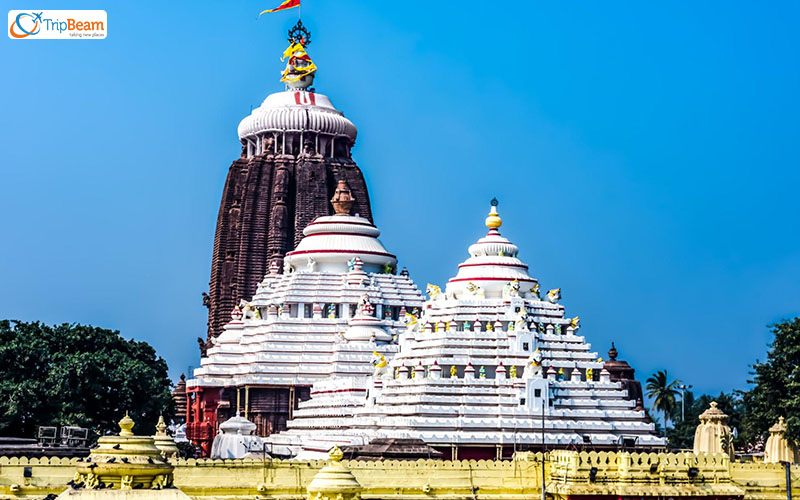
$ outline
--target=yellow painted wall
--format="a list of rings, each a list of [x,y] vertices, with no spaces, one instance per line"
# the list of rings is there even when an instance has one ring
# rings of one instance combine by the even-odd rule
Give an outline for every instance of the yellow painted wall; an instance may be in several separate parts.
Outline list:
[[[547,491],[551,497],[560,498],[570,494],[659,495],[714,495],[744,491],[746,500],[782,500],[786,498],[784,469],[780,465],[757,463],[730,463],[726,455],[595,453],[557,451],[549,454],[547,466]],[[520,453],[514,461],[343,461],[363,487],[361,495],[366,499],[446,499],[531,500],[539,497],[541,471],[540,454]],[[324,461],[242,460],[181,460],[173,460],[175,485],[190,497],[206,499],[264,498],[297,499],[305,498],[305,489],[317,472],[325,465]],[[77,463],[75,459],[55,458],[35,459],[0,457],[0,498],[42,498],[49,493],[60,493],[74,474]],[[793,466],[793,495],[800,498],[800,466]],[[687,472],[689,467],[698,467],[698,477],[690,481]],[[589,480],[592,467],[598,468],[595,481]],[[25,467],[30,467],[31,478],[24,478]]]

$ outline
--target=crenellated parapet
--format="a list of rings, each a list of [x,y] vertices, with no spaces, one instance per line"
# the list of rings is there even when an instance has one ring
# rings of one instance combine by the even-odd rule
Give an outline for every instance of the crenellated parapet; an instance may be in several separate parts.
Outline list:
[[[200,499],[224,498],[228,499],[249,498],[306,500],[315,496],[337,498],[337,483],[344,488],[343,498],[414,500],[431,499],[529,500],[540,496],[542,453],[520,452],[511,460],[381,460],[377,461],[335,460],[317,460],[307,461],[251,458],[230,460],[192,459],[173,459],[168,462],[173,467],[174,487],[190,497]],[[596,452],[554,451],[546,454],[545,481],[548,498],[552,500],[599,497],[696,497],[756,500],[779,500],[786,498],[785,470],[781,464],[731,462],[722,454]],[[78,459],[0,457],[0,498],[42,498],[50,493],[58,494],[64,491],[81,463]],[[795,496],[800,495],[800,465],[791,468]],[[314,483],[327,466],[327,472]]]

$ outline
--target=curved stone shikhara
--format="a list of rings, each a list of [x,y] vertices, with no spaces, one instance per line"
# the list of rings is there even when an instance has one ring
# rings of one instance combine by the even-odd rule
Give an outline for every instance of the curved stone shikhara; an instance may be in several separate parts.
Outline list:
[[[536,447],[544,445],[562,447],[577,445],[612,449],[623,444],[646,448],[664,447],[665,443],[643,411],[639,411],[619,382],[612,382],[601,361],[583,336],[578,336],[579,319],[565,317],[559,289],[550,291],[545,299],[539,297],[538,282],[527,274],[527,266],[517,259],[518,248],[499,234],[500,219],[494,207],[487,221],[489,234],[470,247],[470,258],[459,267],[459,275],[448,283],[445,293],[430,284],[428,288],[432,298],[425,303],[422,318],[408,317],[408,327],[400,338],[400,350],[383,374],[351,378],[333,376],[312,386],[311,399],[300,404],[286,431],[268,438],[275,453],[309,458],[323,455],[333,445],[361,445],[375,438],[418,438],[443,450],[487,446],[498,447],[498,454],[506,453],[503,448]]]

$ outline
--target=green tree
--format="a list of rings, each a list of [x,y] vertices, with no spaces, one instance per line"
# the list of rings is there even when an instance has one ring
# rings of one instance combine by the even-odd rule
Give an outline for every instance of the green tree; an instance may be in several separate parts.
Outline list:
[[[800,441],[800,317],[770,325],[774,336],[766,361],[762,363],[757,360],[751,370],[752,380],[747,381],[754,386],[743,394],[743,404],[745,412],[742,428],[743,437],[752,445],[757,444],[767,433],[769,428],[782,416],[786,419],[788,437],[796,441]]]
[[[653,398],[653,403],[652,408],[654,412],[658,411],[662,412],[664,419],[664,428],[666,429],[669,416],[675,407],[675,399],[678,394],[677,386],[681,384],[681,380],[668,381],[667,370],[660,370],[646,380],[646,389],[648,397]]]
[[[159,414],[170,417],[174,411],[166,363],[148,343],[123,339],[118,332],[89,326],[64,324],[51,327],[37,322],[30,323],[2,320],[0,324],[0,435],[33,436],[38,425],[74,425],[91,428],[98,434],[117,430],[116,422],[128,411],[137,424],[135,431],[140,434],[152,434]]]

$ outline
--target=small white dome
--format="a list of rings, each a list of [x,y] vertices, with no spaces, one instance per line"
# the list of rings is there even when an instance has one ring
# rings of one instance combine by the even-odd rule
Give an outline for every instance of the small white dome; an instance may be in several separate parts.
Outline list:
[[[517,257],[519,248],[498,232],[502,222],[493,206],[489,219],[487,217],[488,234],[469,247],[470,257],[459,265],[459,270],[456,276],[450,279],[447,285],[447,291],[459,296],[463,293],[470,282],[482,288],[487,297],[497,297],[502,296],[503,289],[510,281],[518,280],[520,287],[519,292],[523,293],[528,291],[538,282],[528,274],[528,266]]]
[[[365,272],[383,272],[386,265],[396,266],[396,257],[387,251],[378,238],[380,232],[369,220],[359,216],[339,215],[318,217],[303,230],[304,237],[294,251],[287,253],[285,260],[296,270],[303,270],[312,259],[316,271],[347,272],[349,260],[355,257],[361,258]]]

